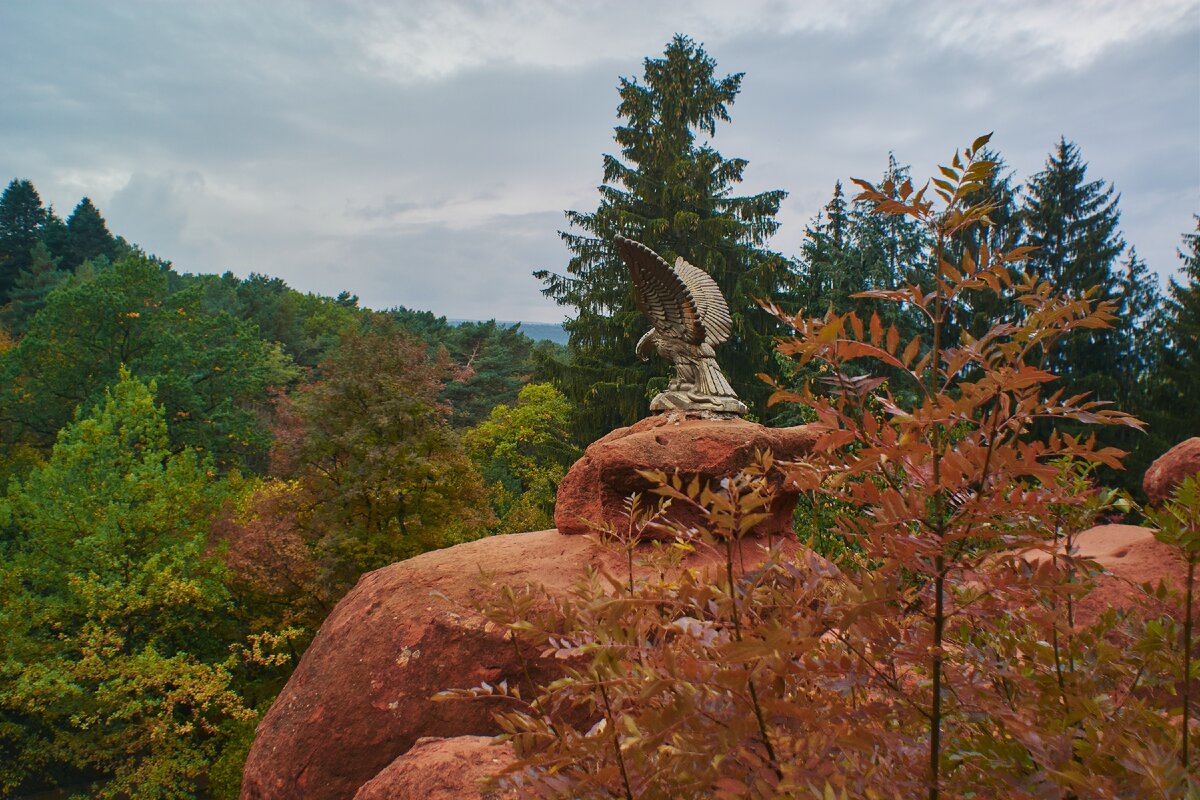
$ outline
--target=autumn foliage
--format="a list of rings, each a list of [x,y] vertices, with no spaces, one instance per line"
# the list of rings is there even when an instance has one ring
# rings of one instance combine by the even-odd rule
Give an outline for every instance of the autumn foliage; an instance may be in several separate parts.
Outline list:
[[[448,424],[449,408],[437,398],[452,368],[443,351],[431,353],[425,343],[380,314],[344,334],[336,352],[319,365],[317,379],[299,388],[294,398],[277,397],[270,477],[253,483],[216,523],[216,533],[248,607],[263,611],[259,624],[305,625],[311,633],[362,573],[428,550],[479,537],[491,521],[483,481]]]
[[[896,325],[850,313],[808,318],[771,310],[795,332],[778,349],[815,379],[802,387],[777,387],[774,400],[809,407],[821,434],[812,456],[796,463],[762,462],[739,477],[706,487],[668,474],[656,475],[660,501],[697,506],[707,524],[679,531],[673,546],[634,547],[654,513],[635,502],[624,544],[639,562],[622,575],[588,574],[567,598],[548,598],[551,612],[532,613],[537,589],[510,590],[486,609],[524,648],[563,658],[564,676],[530,697],[508,686],[472,690],[507,706],[497,718],[521,758],[502,778],[530,797],[597,798],[910,797],[1103,798],[1179,797],[1200,790],[1188,744],[1193,675],[1191,605],[1200,503],[1194,490],[1180,493],[1159,526],[1189,563],[1188,587],[1148,587],[1144,603],[1081,622],[1073,610],[1095,583],[1097,567],[1078,556],[1070,537],[1100,514],[1127,502],[1088,480],[1096,464],[1118,469],[1122,454],[1079,432],[1095,425],[1141,426],[1135,418],[1058,387],[1044,360],[1062,338],[1112,322],[1112,307],[1087,295],[1068,297],[1019,269],[1028,251],[992,252],[977,231],[988,224],[989,205],[976,198],[996,165],[980,155],[986,135],[955,156],[926,187],[858,184],[880,214],[903,216],[919,223],[934,244],[931,264],[901,288],[864,295],[916,323],[921,335],[905,339]],[[838,510],[831,533],[847,543],[836,564],[814,553],[763,541],[761,561],[748,564],[731,547],[765,513],[772,470]],[[1016,311],[976,338],[950,324],[998,295]],[[672,570],[679,551],[711,548],[726,555],[721,570]]]

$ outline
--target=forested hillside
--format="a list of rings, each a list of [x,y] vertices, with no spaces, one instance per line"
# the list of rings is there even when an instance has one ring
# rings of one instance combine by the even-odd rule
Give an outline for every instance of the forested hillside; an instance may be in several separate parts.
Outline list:
[[[551,528],[557,484],[588,442],[641,417],[667,378],[667,363],[635,359],[633,345],[646,327],[612,242],[615,233],[637,238],[670,260],[681,256],[712,274],[730,301],[735,333],[718,355],[757,419],[774,425],[808,421],[810,408],[767,405],[772,386],[795,389],[827,375],[777,355],[777,338],[793,332],[759,300],[790,313],[857,312],[915,341],[922,322],[910,308],[860,294],[926,282],[934,255],[928,231],[903,215],[873,213],[911,190],[907,167],[880,142],[879,196],[850,200],[841,182],[807,227],[799,253],[771,250],[783,189],[738,195],[748,161],[724,157],[709,143],[730,120],[743,75],[721,75],[703,47],[680,35],[637,76],[620,81],[616,154],[604,156],[599,205],[592,211],[567,211],[565,271],[540,270],[544,291],[568,315],[566,348],[494,322],[453,324],[427,310],[366,310],[349,291],[332,298],[298,291],[273,276],[186,273],[109,231],[101,210],[84,196],[65,221],[42,201],[32,181],[15,177],[0,198],[0,629],[0,797],[63,787],[95,797],[235,795],[251,732],[326,615],[364,572],[427,551],[491,534]],[[968,261],[986,249],[1033,248],[1023,269],[1069,296],[1111,303],[1111,327],[1074,330],[1047,344],[1044,364],[1067,395],[1086,393],[1148,422],[1147,433],[1117,425],[1099,432],[1099,444],[1131,451],[1126,471],[1102,471],[1099,480],[1137,493],[1143,467],[1173,444],[1200,432],[1200,230],[1181,232],[1180,271],[1164,288],[1156,278],[1172,265],[1145,263],[1121,232],[1118,188],[1094,173],[1078,146],[1065,137],[1049,145],[1044,169],[1023,177],[1000,168],[965,206],[995,205],[977,238],[958,246]],[[969,341],[1001,323],[1027,321],[1034,310],[1009,291],[954,312],[941,346]],[[1001,151],[987,150],[979,157],[1004,164]]]
[[[65,223],[42,203],[33,183],[17,179],[0,195],[0,336],[0,548],[3,552],[0,661],[0,793],[5,795],[58,785],[102,796],[170,796],[208,775],[217,795],[235,795],[250,731],[326,614],[363,572],[414,554],[495,532],[550,526],[556,483],[577,454],[566,436],[570,409],[560,393],[538,380],[537,360],[557,357],[559,347],[493,322],[452,325],[429,312],[364,310],[348,292],[334,298],[296,292],[276,277],[184,274],[111,233],[98,209],[85,197]]]

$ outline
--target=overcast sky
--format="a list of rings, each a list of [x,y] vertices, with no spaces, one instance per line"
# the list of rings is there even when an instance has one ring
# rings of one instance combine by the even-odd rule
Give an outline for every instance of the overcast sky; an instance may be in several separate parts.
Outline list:
[[[707,2],[316,2],[0,2],[0,179],[29,178],[65,218],[82,195],[93,198],[115,232],[191,272],[265,272],[303,291],[356,293],[367,307],[409,306],[453,317],[559,321],[565,312],[540,296],[533,269],[563,270],[569,255],[557,236],[565,209],[595,209],[603,153],[612,151],[619,76],[641,76],[643,57],[658,56],[676,31],[702,42],[722,73],[746,72],[742,92],[713,144],[726,156],[749,159],[744,194],[778,187],[789,191],[773,248],[794,256],[809,218],[826,202],[837,178],[880,176],[890,150],[919,177],[986,130],[1021,181],[1040,169],[1061,134],[1079,144],[1091,178],[1104,178],[1119,190],[1124,237],[1164,276],[1177,271],[1176,247],[1200,206],[1200,2],[1110,2]]]

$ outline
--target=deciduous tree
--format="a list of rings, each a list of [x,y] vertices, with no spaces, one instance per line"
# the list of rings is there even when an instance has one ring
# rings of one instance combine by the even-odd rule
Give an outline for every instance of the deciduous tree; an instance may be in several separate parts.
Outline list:
[[[280,416],[272,458],[275,476],[295,481],[305,509],[298,521],[322,571],[321,579],[334,599],[351,586],[361,573],[430,549],[482,536],[492,522],[482,480],[447,422],[448,409],[437,400],[450,366],[445,356],[431,360],[426,345],[384,315],[374,315],[358,330],[345,333],[339,346],[319,367],[320,380],[301,388],[293,404]]]
[[[0,508],[0,521],[11,539],[0,574],[5,589],[0,604],[0,748],[7,752],[0,770],[0,786],[9,791],[52,774],[70,790],[89,789],[89,796],[108,798],[136,796],[182,797],[193,790],[217,750],[216,730],[222,720],[246,714],[230,685],[229,652],[215,631],[230,608],[220,562],[206,552],[208,522],[222,498],[210,465],[191,452],[171,453],[163,409],[155,404],[152,389],[124,372],[97,407],[62,430],[46,464],[12,485]]]
[[[486,420],[465,433],[464,442],[467,451],[479,466],[490,491],[493,509],[500,519],[499,532],[507,533],[545,529],[553,526],[553,515],[558,485],[581,452],[570,442],[571,406],[566,397],[551,384],[529,384],[522,389],[514,406],[501,404],[492,408]]]
[[[160,398],[167,409],[172,441],[177,448],[194,447],[213,454],[220,465],[264,462],[269,440],[262,416],[268,386],[286,384],[296,373],[281,350],[262,341],[253,326],[226,313],[204,314],[200,286],[190,286],[172,294],[169,266],[133,253],[88,280],[79,280],[51,294],[18,346],[0,357],[0,421],[8,441],[23,441],[48,450],[58,430],[70,421],[78,407],[96,403],[124,363],[139,376],[157,381]]]

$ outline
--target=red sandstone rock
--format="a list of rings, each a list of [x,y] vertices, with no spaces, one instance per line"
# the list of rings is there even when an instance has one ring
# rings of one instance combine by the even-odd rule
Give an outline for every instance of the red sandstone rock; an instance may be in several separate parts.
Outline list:
[[[471,599],[503,583],[519,586],[529,581],[564,589],[585,565],[603,557],[594,543],[546,532],[494,537],[430,553],[366,574],[331,613],[258,729],[245,770],[242,791],[244,800],[351,799],[356,791],[422,737],[496,734],[489,703],[461,702],[432,703],[430,697],[439,691],[519,678],[511,646],[500,631],[470,609]],[[545,679],[552,664],[534,663],[534,679]]]
[[[1076,620],[1081,624],[1088,624],[1109,608],[1129,609],[1145,599],[1140,587],[1144,583],[1156,584],[1163,579],[1181,590],[1185,586],[1186,565],[1173,549],[1155,539],[1150,529],[1136,526],[1115,524],[1098,526],[1077,534],[1074,540],[1080,557],[1093,560],[1105,569],[1105,573],[1097,577],[1096,587],[1079,601],[1076,611]],[[1039,563],[1049,558],[1049,554],[1038,552],[1028,555],[1030,561]]]
[[[494,744],[489,736],[461,736],[453,738],[422,738],[407,752],[396,759],[357,791],[353,800],[508,800],[516,797],[516,793],[485,786],[484,782],[513,761],[514,755],[511,746],[506,743]]]
[[[1178,483],[1190,476],[1200,474],[1200,437],[1193,437],[1176,445],[1153,462],[1145,474],[1143,482],[1143,489],[1151,504],[1158,505],[1167,500]]]
[[[790,460],[810,451],[817,434],[808,426],[774,429],[739,419],[686,418],[678,413],[650,416],[629,427],[617,429],[589,446],[581,459],[574,464],[559,486],[554,522],[563,534],[580,534],[594,532],[587,522],[608,523],[618,529],[627,523],[623,502],[632,493],[649,491],[651,484],[637,472],[641,470],[674,470],[689,478],[697,475],[703,480],[716,480],[736,474],[753,462],[756,450],[771,450],[777,459]],[[779,535],[791,530],[796,494],[783,485],[783,475],[776,475],[777,494],[771,516],[754,531],[760,535]],[[668,513],[669,518],[687,527],[697,521],[689,510],[677,504]]]
[[[555,530],[491,537],[423,555],[367,574],[330,614],[284,689],[260,724],[245,768],[242,800],[352,800],[356,791],[408,751],[422,736],[451,737],[499,734],[489,702],[433,702],[430,697],[443,689],[475,687],[482,681],[524,683],[521,665],[502,631],[471,609],[472,602],[505,585],[541,584],[554,593],[565,593],[589,565],[622,571],[622,559],[589,537],[563,536]],[[558,675],[558,662],[534,660],[529,666],[533,679],[542,682]],[[716,563],[712,554],[693,554],[684,566]],[[749,562],[761,543],[742,541]]]
[[[542,532],[493,537],[424,555],[368,574],[329,616],[286,687],[260,725],[245,770],[242,797],[247,800],[304,798],[314,800],[476,797],[476,778],[502,767],[506,757],[475,740],[499,733],[485,702],[435,703],[430,699],[437,691],[503,681],[522,682],[522,669],[502,631],[471,609],[472,602],[503,586],[538,582],[553,592],[565,592],[589,564],[619,571],[619,557],[585,537]],[[638,491],[636,470],[676,465],[682,472],[715,476],[734,473],[751,461],[755,447],[771,447],[782,458],[794,457],[808,450],[815,436],[804,428],[772,430],[738,420],[689,420],[676,423],[662,415],[612,433],[592,446],[573,470],[575,487],[564,481],[558,508],[573,502],[576,515],[596,518],[619,507],[624,492]],[[1133,605],[1141,597],[1136,585],[1165,578],[1181,586],[1184,564],[1148,530],[1131,526],[1100,526],[1077,536],[1078,549],[1110,571],[1079,607],[1078,618],[1087,622],[1108,607]],[[557,675],[556,662],[535,660],[530,666],[531,677],[540,682]],[[691,556],[686,567],[712,563],[712,556]],[[453,785],[448,780],[460,771],[468,780]],[[588,493],[586,479],[605,490]],[[740,543],[752,553],[758,542]],[[432,742],[422,737],[448,737]]]

